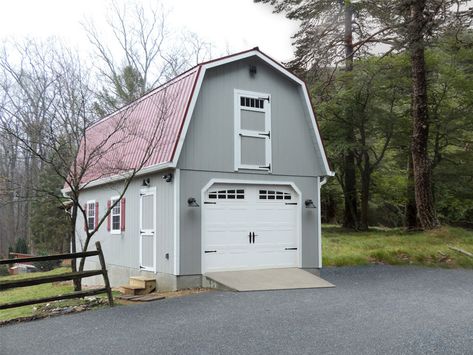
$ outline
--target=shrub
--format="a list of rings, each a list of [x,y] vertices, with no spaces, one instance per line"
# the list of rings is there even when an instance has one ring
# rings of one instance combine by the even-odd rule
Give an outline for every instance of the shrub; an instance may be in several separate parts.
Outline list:
[[[8,266],[6,265],[0,265],[0,276],[8,276],[9,274],[8,270]]]

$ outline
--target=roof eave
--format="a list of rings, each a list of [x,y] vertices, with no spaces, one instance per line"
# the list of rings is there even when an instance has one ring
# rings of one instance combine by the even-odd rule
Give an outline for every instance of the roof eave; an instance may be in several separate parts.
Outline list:
[[[127,173],[125,173],[108,177],[101,178],[82,185],[80,186],[80,190],[88,189],[94,187],[100,186],[117,182],[124,180],[130,177],[131,172]],[[176,166],[171,162],[165,162],[167,163],[162,163],[143,168],[137,172],[134,177],[137,177],[166,170],[171,169],[175,169]],[[63,195],[67,197],[67,194],[71,192],[71,188],[63,188],[61,191]]]

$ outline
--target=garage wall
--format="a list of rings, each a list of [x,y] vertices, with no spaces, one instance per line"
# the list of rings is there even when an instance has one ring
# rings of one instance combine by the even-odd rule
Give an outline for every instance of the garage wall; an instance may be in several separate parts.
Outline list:
[[[91,249],[95,249],[94,243],[100,240],[104,252],[106,263],[110,265],[139,269],[139,232],[140,192],[143,179],[149,177],[151,186],[156,186],[156,243],[157,247],[156,254],[157,271],[172,274],[174,270],[174,186],[175,182],[167,183],[162,179],[162,174],[153,174],[136,178],[130,185],[125,195],[126,201],[126,230],[118,235],[108,232],[106,223],[102,224],[99,230],[92,239]],[[82,193],[80,198],[82,205],[89,200],[95,200],[99,202],[99,216],[103,215],[107,207],[107,201],[113,196],[118,195],[122,188],[122,183],[110,184],[88,189]],[[80,241],[86,237],[83,229],[84,223],[82,216],[79,216],[77,229]],[[164,256],[167,252],[170,257],[168,261]],[[77,249],[81,250],[79,239]]]
[[[234,168],[234,89],[266,93],[271,94],[271,133],[272,155],[272,173],[276,174],[296,176],[316,176],[321,175],[322,167],[321,153],[314,143],[315,138],[310,116],[299,85],[286,77],[255,56],[247,59],[213,68],[206,71],[205,75],[178,163],[178,168],[195,170],[233,172]],[[253,78],[249,74],[249,65],[256,65],[257,73]]]
[[[317,209],[312,209],[302,208],[302,266],[305,268],[317,268],[319,264],[318,255],[318,222],[317,215],[319,206],[317,200],[317,177],[303,177],[246,173],[226,173],[222,172],[218,173],[192,170],[181,170],[180,173],[180,243],[180,274],[184,275],[201,274],[201,212],[202,208],[188,207],[187,200],[190,196],[195,198],[202,207],[201,194],[202,189],[212,178],[244,180],[271,181],[293,182],[298,187],[302,194],[302,202],[306,199],[312,199],[316,205]]]

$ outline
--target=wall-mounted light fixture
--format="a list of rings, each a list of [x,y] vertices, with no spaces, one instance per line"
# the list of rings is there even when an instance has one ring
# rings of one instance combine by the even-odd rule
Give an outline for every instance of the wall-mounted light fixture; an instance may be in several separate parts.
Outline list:
[[[187,202],[189,207],[200,207],[195,198],[191,197],[189,198],[188,198]]]
[[[145,178],[144,180],[143,178],[142,186],[149,187],[150,185],[150,178]]]
[[[316,207],[312,200],[311,199],[307,199],[306,201],[305,199],[305,207],[308,208],[316,208]]]
[[[249,68],[249,73],[251,77],[254,77],[255,76],[257,72],[257,68],[256,65],[250,65]]]
[[[164,181],[168,182],[172,182],[173,178],[173,174],[172,173],[168,173],[168,174],[163,175],[163,177],[162,177]]]

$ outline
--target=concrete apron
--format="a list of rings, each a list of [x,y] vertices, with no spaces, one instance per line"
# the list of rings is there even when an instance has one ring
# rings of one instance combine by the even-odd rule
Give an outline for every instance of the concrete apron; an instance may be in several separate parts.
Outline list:
[[[318,288],[325,288],[334,287],[336,286],[311,273],[297,268],[279,268],[275,269],[248,270],[240,271],[230,271],[206,273],[204,276],[212,283],[212,281],[224,289],[228,289],[236,291],[255,291],[274,290],[295,289]]]

